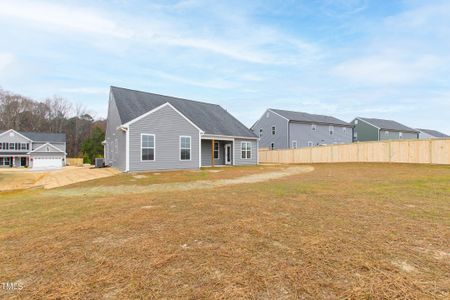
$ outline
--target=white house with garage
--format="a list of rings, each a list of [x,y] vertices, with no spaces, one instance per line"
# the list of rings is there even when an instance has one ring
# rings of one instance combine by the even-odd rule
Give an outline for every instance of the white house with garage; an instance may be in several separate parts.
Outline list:
[[[17,167],[26,167],[36,169],[56,169],[61,168],[65,165],[66,159],[66,139],[65,134],[59,133],[25,132],[20,132],[13,129],[4,131],[0,131],[0,168]]]

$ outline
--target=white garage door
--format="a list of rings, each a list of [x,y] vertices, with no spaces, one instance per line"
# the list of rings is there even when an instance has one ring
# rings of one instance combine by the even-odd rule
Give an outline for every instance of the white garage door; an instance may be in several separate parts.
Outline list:
[[[34,157],[33,160],[33,169],[50,169],[61,168],[63,164],[62,163],[62,158],[54,157]]]

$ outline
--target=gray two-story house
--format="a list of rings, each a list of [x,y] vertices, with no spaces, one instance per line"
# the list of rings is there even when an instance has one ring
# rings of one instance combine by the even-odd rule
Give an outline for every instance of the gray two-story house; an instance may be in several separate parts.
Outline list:
[[[21,132],[12,129],[4,131],[0,131],[0,167],[29,167],[35,169],[52,169],[61,168],[65,165],[66,155],[66,139],[65,134],[57,133],[27,132]]]
[[[376,141],[387,140],[410,139],[418,139],[419,131],[404,125],[398,122],[391,120],[372,118],[367,118],[357,117],[351,122],[354,126],[354,135],[353,137],[354,141]]]
[[[196,169],[205,166],[232,165],[253,165],[258,163],[258,138],[245,126],[219,105],[116,87],[111,87],[110,91],[106,133],[104,147],[105,164],[126,172],[163,170]]]
[[[352,125],[335,117],[283,110],[270,108],[266,110],[259,120],[250,128],[260,139],[259,146],[271,149],[281,149],[307,147],[332,144],[343,144],[352,142]]]

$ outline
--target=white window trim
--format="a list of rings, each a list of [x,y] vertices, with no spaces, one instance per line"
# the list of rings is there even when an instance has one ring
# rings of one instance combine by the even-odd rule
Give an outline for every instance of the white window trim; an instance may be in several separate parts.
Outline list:
[[[179,161],[184,162],[192,161],[192,137],[190,136],[180,136],[179,139]],[[181,139],[184,138],[189,138],[189,148],[190,154],[189,159],[182,159],[181,156],[181,149],[182,151],[181,144]],[[187,148],[182,148],[185,149],[189,149]]]
[[[314,145],[315,144],[311,141],[308,141],[308,147],[313,147]]]
[[[276,126],[274,125],[272,125],[271,130],[272,135],[276,135]]]
[[[298,147],[298,145],[297,140],[293,140],[291,144],[291,148],[293,149],[297,149]],[[295,142],[295,146],[294,148],[294,144]]]
[[[274,150],[275,149],[275,145],[276,144],[272,143],[270,145],[270,150]]]
[[[217,142],[217,157],[218,158],[214,157],[215,160],[220,159],[220,143],[217,141],[215,141],[213,146],[214,148],[215,149],[215,145]],[[213,155],[215,154],[215,150],[214,151],[213,149]]]
[[[313,131],[317,131],[317,127],[316,124],[311,124],[311,130]]]
[[[156,160],[156,138],[155,134],[141,133],[140,138],[140,161],[143,162],[155,162]],[[143,146],[142,141],[143,136],[153,136],[154,140],[154,147],[153,145],[154,155],[153,160],[143,160],[142,157],[142,152]],[[153,149],[149,147],[145,149]]]
[[[262,137],[263,133],[263,129],[261,128],[260,127],[259,133],[259,137]]]
[[[334,134],[334,126],[330,125],[329,128],[329,134],[332,135]]]
[[[399,138],[402,138],[403,137],[403,133],[401,132],[399,132]]]
[[[252,143],[247,141],[242,141],[241,144],[241,151],[240,155],[241,159],[251,159],[252,157]],[[245,158],[242,158],[243,146],[245,144],[249,144],[250,146],[249,145],[250,153],[250,157],[247,158],[247,155],[245,155]],[[247,150],[244,151],[247,153]]]

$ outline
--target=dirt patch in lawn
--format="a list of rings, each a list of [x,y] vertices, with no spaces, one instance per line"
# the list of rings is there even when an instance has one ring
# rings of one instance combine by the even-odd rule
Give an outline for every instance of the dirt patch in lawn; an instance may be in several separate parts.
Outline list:
[[[257,183],[282,178],[288,176],[311,172],[315,169],[311,166],[297,166],[295,167],[288,167],[280,170],[255,174],[230,179],[208,180],[201,180],[189,182],[182,182],[166,183],[147,185],[132,185],[101,186],[85,188],[64,188],[54,192],[59,195],[68,196],[85,195],[83,196],[91,195],[130,194],[134,194],[154,192],[164,192],[185,191],[201,189],[212,189],[232,185]]]
[[[32,188],[42,187],[45,189],[51,189],[76,183],[89,181],[90,180],[109,177],[117,174],[120,172],[113,168],[103,168],[77,167],[69,166],[58,170],[36,171],[24,169],[0,170],[0,192],[18,190]]]

